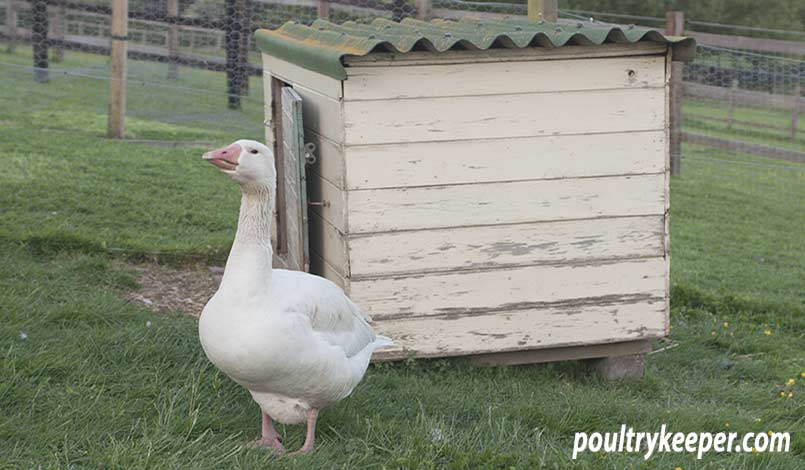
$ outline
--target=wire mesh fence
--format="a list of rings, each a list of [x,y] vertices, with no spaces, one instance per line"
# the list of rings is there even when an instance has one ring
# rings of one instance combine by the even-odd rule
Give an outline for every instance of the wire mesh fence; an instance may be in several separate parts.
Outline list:
[[[805,68],[805,32],[747,26],[727,25],[702,21],[688,20],[684,31],[699,41],[695,60],[684,65],[682,74],[683,160],[691,161],[720,156],[716,161],[724,161],[726,155],[743,165],[790,170],[801,174],[802,168],[796,164],[805,163],[805,138],[800,115],[803,110],[803,72]],[[650,27],[664,28],[665,18],[571,10],[562,12],[565,17],[586,20],[594,18],[585,15],[598,15],[609,20],[631,20]],[[764,160],[751,162],[756,157]]]
[[[450,0],[128,0],[127,138],[165,142],[180,141],[206,142],[225,141],[232,137],[263,138],[263,92],[260,55],[251,39],[256,28],[276,28],[288,21],[310,24],[320,17],[336,22],[368,22],[374,18],[459,19],[466,16],[497,19],[527,15],[526,3]],[[802,119],[805,32],[688,20],[684,30],[700,42],[696,59],[683,67],[681,174],[672,190],[673,207],[701,220],[701,230],[743,231],[760,219],[756,211],[781,211],[790,215],[805,206],[805,124]],[[5,85],[3,95],[33,126],[54,127],[102,135],[106,132],[112,35],[110,2],[99,0],[0,0],[0,77]],[[666,18],[561,9],[559,21],[632,23],[664,30]],[[775,245],[775,249],[754,250],[748,240],[723,244],[724,255],[763,259],[801,253],[803,243],[788,237]],[[697,211],[697,196],[726,200],[718,214]],[[730,275],[701,269],[716,278]],[[676,233],[682,239],[691,234]]]
[[[288,21],[309,24],[321,17],[336,22],[352,21],[366,22],[380,16],[398,21],[406,18],[459,18],[469,13],[499,15],[526,14],[525,4],[468,2],[459,0],[337,0],[130,0],[128,4],[127,63],[128,92],[126,113],[130,123],[128,137],[137,137],[137,120],[152,120],[175,126],[198,126],[198,130],[225,131],[256,137],[261,133],[262,92],[260,55],[252,42],[252,32],[258,28],[276,28]],[[100,125],[108,100],[107,91],[101,82],[109,79],[109,58],[113,36],[111,25],[112,11],[111,2],[100,0],[0,0],[0,39],[3,43],[0,55],[0,70],[9,83],[16,83],[32,97],[38,96],[57,108],[65,89],[73,88],[73,96],[85,96],[81,103]],[[33,83],[57,82],[54,86],[33,88]]]
[[[802,270],[805,224],[805,126],[800,118],[805,106],[803,94],[803,73],[805,69],[805,33],[757,26],[725,25],[706,21],[686,20],[684,33],[697,39],[698,47],[695,59],[681,68],[681,143],[679,175],[672,179],[671,206],[675,218],[684,218],[685,224],[672,224],[673,253],[681,261],[673,264],[672,277],[717,288],[728,286],[736,277],[751,276],[756,285],[747,288],[802,299],[802,278],[781,275],[783,265]],[[628,22],[661,29],[666,28],[666,18],[572,10],[562,12],[562,17],[578,21]],[[707,260],[722,259],[739,260],[728,267]]]

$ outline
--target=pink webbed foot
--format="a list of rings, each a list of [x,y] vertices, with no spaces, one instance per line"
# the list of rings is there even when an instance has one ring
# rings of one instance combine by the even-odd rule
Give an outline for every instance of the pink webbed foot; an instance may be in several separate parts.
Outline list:
[[[318,409],[312,408],[307,412],[307,432],[305,441],[303,445],[300,449],[289,454],[290,455],[301,455],[310,453],[313,450],[315,438],[315,431],[318,413]]]
[[[263,438],[255,440],[248,445],[251,448],[257,448],[273,450],[279,453],[284,453],[285,449],[283,445],[279,439],[268,439]]]
[[[273,425],[273,421],[271,417],[265,413],[262,413],[262,421],[261,438],[249,444],[249,447],[256,448],[270,449],[278,453],[284,453],[285,449],[278,434]]]

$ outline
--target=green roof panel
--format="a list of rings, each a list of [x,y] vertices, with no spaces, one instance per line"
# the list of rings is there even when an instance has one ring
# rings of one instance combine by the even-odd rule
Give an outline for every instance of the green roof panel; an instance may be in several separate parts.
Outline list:
[[[453,49],[462,50],[513,49],[531,47],[553,48],[568,45],[600,45],[606,43],[634,43],[643,41],[671,45],[676,60],[691,60],[695,51],[695,42],[692,38],[665,36],[656,30],[631,26],[623,27],[583,23],[562,23],[536,22],[525,19],[503,19],[499,20],[464,18],[459,21],[435,20],[428,22],[407,18],[398,23],[380,17],[367,24],[348,22],[339,25],[323,20],[317,20],[310,26],[289,22],[275,30],[260,29],[255,34],[257,44],[263,52],[308,69],[342,80],[347,77],[342,58],[353,56],[363,56],[373,52],[386,52],[407,53],[414,50],[441,52]]]

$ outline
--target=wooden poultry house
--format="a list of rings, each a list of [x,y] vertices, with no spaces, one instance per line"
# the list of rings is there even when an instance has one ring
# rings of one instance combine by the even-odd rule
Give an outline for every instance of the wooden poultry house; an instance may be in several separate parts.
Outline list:
[[[378,19],[369,24],[316,22],[309,26],[289,23],[276,30],[258,30],[255,39],[263,53],[267,141],[274,146],[280,178],[278,193],[278,263],[293,269],[308,269],[341,285],[352,299],[371,314],[378,332],[393,337],[398,347],[375,358],[471,356],[479,363],[522,363],[548,360],[619,357],[640,368],[648,340],[668,334],[669,254],[669,78],[672,60],[690,59],[696,46],[693,41],[639,28],[504,20],[419,21],[408,19],[400,23]]]

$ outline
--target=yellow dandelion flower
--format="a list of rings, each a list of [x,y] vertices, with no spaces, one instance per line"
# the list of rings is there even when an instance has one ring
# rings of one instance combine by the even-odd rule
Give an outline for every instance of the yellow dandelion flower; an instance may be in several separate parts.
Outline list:
[[[682,467],[676,467],[675,470],[682,470]]]
[[[772,331],[770,329],[766,329],[764,332],[765,337],[766,336],[770,336],[772,335]]]
[[[730,423],[728,422],[726,422],[725,425],[725,427],[730,427]]]
[[[772,432],[771,430],[766,433],[770,436],[774,435],[773,434],[773,430]]]
[[[787,398],[793,398],[794,395],[793,392],[789,392],[787,396],[789,397]]]
[[[730,337],[734,337],[734,333],[732,332],[730,332],[729,335]]]
[[[753,447],[751,450],[752,453],[756,453],[758,452],[756,448]]]
[[[802,378],[805,378],[805,372],[802,372],[801,375]]]
[[[718,333],[714,330],[710,332],[711,337],[712,336],[716,336],[717,334]]]
[[[797,381],[793,378],[790,378],[787,383],[788,386],[791,386],[795,384],[796,382]]]
[[[723,325],[724,328],[729,328],[729,322],[724,322]]]
[[[785,393],[784,391],[780,391],[779,396],[781,397],[785,397]]]

